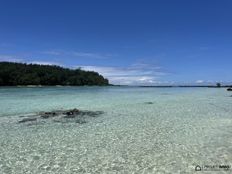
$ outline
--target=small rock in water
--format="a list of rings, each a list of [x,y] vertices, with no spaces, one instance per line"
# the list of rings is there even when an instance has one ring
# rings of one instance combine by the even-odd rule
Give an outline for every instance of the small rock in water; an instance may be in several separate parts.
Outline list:
[[[73,115],[75,114],[71,111],[69,111],[65,113],[66,115],[71,116],[69,115]]]
[[[27,122],[36,121],[38,119],[36,118],[25,118],[21,120],[17,123],[23,123]]]
[[[230,88],[228,88],[227,91],[232,91],[232,87]]]
[[[153,102],[145,102],[145,104],[153,104]]]

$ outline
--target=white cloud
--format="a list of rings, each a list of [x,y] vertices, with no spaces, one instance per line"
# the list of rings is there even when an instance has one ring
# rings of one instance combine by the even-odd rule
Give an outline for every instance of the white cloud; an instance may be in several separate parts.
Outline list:
[[[50,55],[58,56],[62,54],[61,52],[57,51],[44,51],[40,53]]]
[[[35,61],[37,60],[33,61],[28,61],[24,59],[22,59],[12,55],[0,55],[0,62],[12,62],[25,63],[32,64],[47,65],[57,65],[61,66],[63,65],[57,62],[43,61]]]
[[[81,58],[85,58],[100,59],[107,59],[111,57],[113,55],[109,54],[103,54],[91,52],[87,52],[71,51],[63,51],[52,50],[48,51],[44,51],[39,53],[48,55],[57,56],[69,56]]]
[[[111,57],[111,55],[109,54],[101,54],[97,53],[85,52],[72,52],[72,55],[79,57],[85,57],[99,59],[107,59]]]
[[[196,83],[204,83],[206,81],[202,80],[197,80]]]
[[[31,64],[45,65],[57,65],[62,66],[60,63],[54,62],[40,61],[28,61],[30,62],[25,62]]]
[[[15,56],[11,55],[0,55],[0,61],[4,62],[2,61],[11,62],[21,62],[24,60],[22,59],[21,59]]]
[[[159,67],[147,64],[135,64],[128,67],[115,67],[95,66],[80,66],[83,70],[94,71],[98,72],[100,74],[109,79],[110,83],[114,84],[129,85],[150,85],[159,83],[158,79],[162,76],[166,75],[167,74],[159,70],[162,69]]]

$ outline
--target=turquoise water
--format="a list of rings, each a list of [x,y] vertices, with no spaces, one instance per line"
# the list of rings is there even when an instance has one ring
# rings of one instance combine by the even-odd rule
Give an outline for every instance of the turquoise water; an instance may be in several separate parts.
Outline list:
[[[63,174],[78,173],[139,173],[195,173],[195,165],[232,165],[232,100],[231,93],[222,88],[150,88],[128,87],[48,87],[46,88],[0,88],[0,173],[19,174],[31,173],[35,174],[42,173],[59,173]],[[89,118],[85,124],[79,124],[71,121],[67,122],[56,122],[49,120],[41,121],[35,124],[17,123],[25,116],[29,117],[39,112],[73,108],[94,111],[104,111],[104,114],[94,118]],[[213,173],[224,173],[221,171]]]

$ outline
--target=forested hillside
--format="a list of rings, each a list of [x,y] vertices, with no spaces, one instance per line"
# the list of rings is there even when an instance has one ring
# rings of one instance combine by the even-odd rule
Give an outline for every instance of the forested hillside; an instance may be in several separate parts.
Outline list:
[[[108,85],[108,80],[103,77],[96,72],[89,71],[85,71],[80,69],[74,69],[76,70],[65,68],[58,66],[30,64],[18,63],[4,62],[0,62],[0,86],[5,86],[28,85],[72,85],[76,86],[91,85]]]

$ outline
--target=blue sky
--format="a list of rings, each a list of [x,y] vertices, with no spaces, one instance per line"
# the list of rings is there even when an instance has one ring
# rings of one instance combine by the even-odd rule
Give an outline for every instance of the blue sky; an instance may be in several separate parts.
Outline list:
[[[143,1],[121,0],[94,1],[86,0],[66,0],[61,1],[49,0],[32,1],[22,0],[2,0],[0,7],[0,61],[10,61],[45,64],[55,64],[72,68],[81,67],[87,70],[95,70],[107,77],[111,83],[118,84],[138,85],[177,84],[203,84],[219,82],[227,83],[232,81],[231,75],[232,73],[232,0],[147,0]]]

